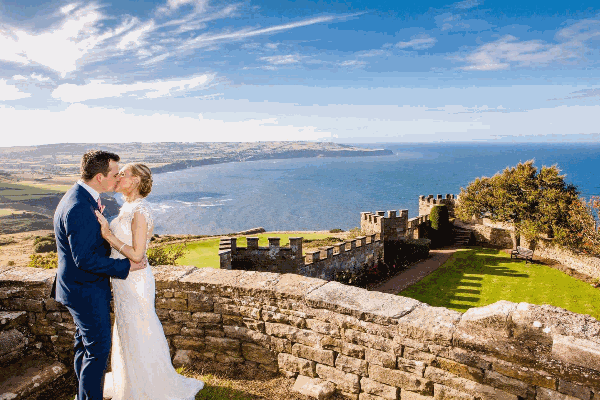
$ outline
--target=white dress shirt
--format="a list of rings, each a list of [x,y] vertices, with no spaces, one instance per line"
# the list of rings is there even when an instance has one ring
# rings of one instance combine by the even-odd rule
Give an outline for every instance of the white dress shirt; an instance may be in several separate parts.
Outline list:
[[[100,194],[94,189],[88,185],[82,180],[81,179],[77,181],[77,183],[88,191],[92,196],[96,202],[97,202],[100,196]]]

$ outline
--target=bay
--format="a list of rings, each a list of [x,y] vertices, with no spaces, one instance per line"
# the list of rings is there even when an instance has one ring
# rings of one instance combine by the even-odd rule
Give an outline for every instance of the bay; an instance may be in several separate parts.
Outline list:
[[[360,225],[360,212],[365,211],[380,211],[408,209],[409,217],[417,216],[419,195],[458,193],[478,176],[490,176],[519,162],[534,159],[537,166],[558,164],[568,183],[576,184],[583,197],[600,194],[600,143],[525,144],[465,144],[437,143],[432,144],[380,144],[367,146],[390,149],[395,153],[389,156],[334,158],[307,158],[229,163],[205,166],[155,175],[153,191],[148,197],[156,217],[155,234],[223,234],[259,227],[269,230],[326,230],[337,228],[346,230]]]

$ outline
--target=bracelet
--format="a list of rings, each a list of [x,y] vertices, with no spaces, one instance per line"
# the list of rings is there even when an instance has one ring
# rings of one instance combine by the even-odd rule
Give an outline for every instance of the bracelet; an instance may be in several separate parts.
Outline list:
[[[122,248],[127,244],[123,243],[121,247],[119,248],[118,252],[121,253]]]

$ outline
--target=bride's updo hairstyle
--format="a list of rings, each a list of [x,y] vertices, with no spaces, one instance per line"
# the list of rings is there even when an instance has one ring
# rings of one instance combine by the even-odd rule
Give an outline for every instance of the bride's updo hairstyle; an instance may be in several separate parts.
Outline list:
[[[151,192],[153,181],[151,171],[149,167],[144,164],[138,163],[131,163],[126,166],[131,172],[132,175],[140,178],[140,183],[138,187],[139,194],[143,197],[145,197]]]

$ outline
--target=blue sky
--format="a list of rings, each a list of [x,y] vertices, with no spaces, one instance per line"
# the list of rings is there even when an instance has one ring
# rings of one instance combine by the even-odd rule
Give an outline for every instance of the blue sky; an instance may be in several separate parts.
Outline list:
[[[268,1],[220,2],[201,0],[86,2],[21,1],[0,1],[0,119],[4,128],[1,146],[72,142],[317,140],[347,143],[376,142],[519,141],[573,142],[599,140],[600,6],[597,1],[489,1],[467,0],[459,2],[423,1]]]

